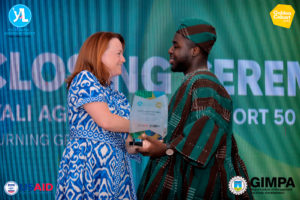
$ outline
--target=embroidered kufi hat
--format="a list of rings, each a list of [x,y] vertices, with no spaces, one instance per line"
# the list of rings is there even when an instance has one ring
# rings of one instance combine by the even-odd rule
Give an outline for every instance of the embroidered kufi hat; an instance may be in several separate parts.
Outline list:
[[[209,54],[210,51],[216,40],[216,32],[214,27],[210,24],[209,23],[197,18],[188,18],[190,19],[186,19],[182,20],[178,28],[177,33],[181,34],[185,37],[192,41],[208,54]]]

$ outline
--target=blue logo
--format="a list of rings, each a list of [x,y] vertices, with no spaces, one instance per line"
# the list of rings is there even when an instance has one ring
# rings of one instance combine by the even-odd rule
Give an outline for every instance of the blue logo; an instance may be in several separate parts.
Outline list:
[[[30,22],[32,17],[30,9],[26,6],[21,4],[18,4],[14,6],[10,9],[8,16],[9,20],[12,24],[13,25],[18,28],[27,26]]]
[[[236,191],[240,191],[242,188],[242,181],[238,180],[239,181],[234,181],[234,188]]]
[[[6,183],[4,187],[4,190],[6,194],[11,196],[15,195],[18,191],[19,188],[17,183],[13,181],[10,181],[6,182]]]

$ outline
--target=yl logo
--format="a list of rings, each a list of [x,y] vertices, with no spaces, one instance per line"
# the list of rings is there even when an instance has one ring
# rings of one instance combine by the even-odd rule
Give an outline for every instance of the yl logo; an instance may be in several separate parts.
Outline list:
[[[24,27],[28,25],[30,23],[31,19],[31,13],[30,9],[26,6],[21,4],[18,4],[14,6],[10,9],[8,16],[9,20],[14,26],[19,28],[20,27]]]

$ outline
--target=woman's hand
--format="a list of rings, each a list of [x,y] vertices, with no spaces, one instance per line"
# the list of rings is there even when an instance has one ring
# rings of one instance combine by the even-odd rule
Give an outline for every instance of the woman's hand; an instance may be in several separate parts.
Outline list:
[[[126,149],[129,154],[134,154],[138,153],[137,148],[137,146],[131,145],[129,145],[129,142],[133,141],[133,139],[131,135],[129,134],[126,140]]]

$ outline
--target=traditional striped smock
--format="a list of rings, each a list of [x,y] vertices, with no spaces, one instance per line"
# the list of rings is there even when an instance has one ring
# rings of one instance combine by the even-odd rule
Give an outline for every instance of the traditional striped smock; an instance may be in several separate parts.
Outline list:
[[[170,143],[175,149],[175,154],[172,156],[163,156],[159,158],[151,158],[146,168],[138,189],[138,199],[164,199],[235,199],[234,195],[228,190],[228,183],[230,179],[238,174],[248,179],[245,167],[238,155],[236,144],[232,134],[232,101],[229,95],[214,74],[208,71],[197,71],[192,74],[186,75],[183,82],[172,98],[169,105],[168,134],[164,139],[166,143]],[[244,199],[250,196],[245,192]]]

